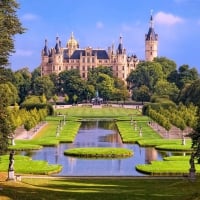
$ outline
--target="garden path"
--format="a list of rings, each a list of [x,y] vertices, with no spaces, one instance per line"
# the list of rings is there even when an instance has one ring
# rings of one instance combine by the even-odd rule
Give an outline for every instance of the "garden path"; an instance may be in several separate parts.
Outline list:
[[[47,125],[47,122],[42,122],[40,123],[35,127],[28,131],[25,130],[24,127],[20,127],[16,129],[15,134],[15,139],[25,139],[23,140],[31,139],[45,126]]]

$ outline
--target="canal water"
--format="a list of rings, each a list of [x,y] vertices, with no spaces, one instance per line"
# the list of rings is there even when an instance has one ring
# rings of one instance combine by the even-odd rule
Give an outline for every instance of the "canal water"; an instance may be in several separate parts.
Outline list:
[[[28,155],[32,157],[33,160],[44,160],[51,164],[61,164],[63,167],[62,171],[55,175],[60,176],[145,176],[145,174],[140,173],[135,170],[135,166],[138,164],[150,163],[153,160],[160,160],[164,156],[166,156],[166,154],[163,155],[159,152],[153,148],[145,148],[141,147],[136,144],[123,144],[114,121],[102,121],[98,120],[96,121],[86,121],[82,122],[82,124],[76,137],[74,143],[68,144],[61,144],[56,147],[45,147],[40,150],[29,152]],[[131,149],[133,152],[133,156],[128,158],[113,159],[95,159],[77,158],[63,155],[66,149],[74,148],[76,147],[119,147]]]

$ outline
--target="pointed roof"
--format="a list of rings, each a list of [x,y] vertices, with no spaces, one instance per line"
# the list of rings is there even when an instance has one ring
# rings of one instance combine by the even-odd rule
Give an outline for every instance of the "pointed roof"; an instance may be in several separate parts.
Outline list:
[[[60,46],[59,37],[56,37],[56,45],[55,46],[56,54],[60,53]]]
[[[117,51],[118,54],[122,54],[123,52],[123,47],[122,40],[122,36],[120,36],[119,43]]]
[[[45,39],[45,45],[43,51],[44,53],[43,54],[44,56],[48,56],[48,50],[47,39]]]
[[[153,23],[153,18],[152,13],[150,19],[150,24],[148,32],[146,35],[146,41],[151,40],[158,40],[158,36],[155,32],[153,25],[154,21]]]

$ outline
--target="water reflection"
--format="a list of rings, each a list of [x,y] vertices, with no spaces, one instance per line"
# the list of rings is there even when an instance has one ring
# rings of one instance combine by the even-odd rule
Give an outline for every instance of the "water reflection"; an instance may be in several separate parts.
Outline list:
[[[40,150],[28,152],[24,153],[31,155],[32,159],[39,160],[45,160],[52,164],[61,164],[63,167],[62,171],[56,175],[73,176],[145,176],[135,170],[135,166],[138,164],[150,163],[153,159],[154,160],[162,159],[162,155],[153,148],[146,148],[140,147],[136,144],[123,144],[120,136],[118,132],[114,121],[95,121],[87,121],[83,122],[77,135],[75,139],[74,143],[68,144],[61,144],[56,147],[46,147]],[[87,159],[64,156],[63,152],[67,149],[73,148],[75,147],[120,147],[127,148],[133,150],[134,154],[132,157],[120,159]]]

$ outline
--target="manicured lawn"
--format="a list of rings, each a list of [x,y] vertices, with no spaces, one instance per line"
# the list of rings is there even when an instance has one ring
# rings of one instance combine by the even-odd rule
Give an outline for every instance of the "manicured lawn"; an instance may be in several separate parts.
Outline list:
[[[89,148],[76,148],[67,150],[63,153],[66,155],[80,157],[87,157],[104,158],[118,158],[129,157],[133,155],[133,152],[131,150],[122,148],[103,147],[102,148],[98,147],[91,147]]]
[[[15,158],[15,162],[14,167],[15,173],[30,174],[49,174],[56,173],[61,171],[62,167],[61,165],[51,165],[49,164],[45,161],[37,160],[39,161],[31,160],[30,157],[26,156],[15,155],[14,160]],[[5,172],[8,170],[9,160],[9,156],[7,155],[3,155],[5,156],[0,156],[0,172]]]
[[[43,200],[41,199],[50,200],[118,200],[178,200],[198,200],[200,196],[199,185],[200,187],[200,180],[198,179],[194,182],[192,182],[187,179],[164,179],[160,178],[150,179],[124,179],[120,178],[106,179],[105,178],[99,179],[89,179],[85,178],[81,179],[71,179],[67,178],[63,179],[53,178],[55,179],[47,178],[22,178],[22,182],[7,182],[1,180],[1,184],[0,199],[5,200],[11,199],[20,200]]]
[[[170,156],[172,157],[167,157],[162,160],[164,161],[153,161],[149,164],[141,164],[136,166],[136,169],[141,172],[153,175],[174,175],[178,174],[181,175],[188,174],[189,172],[190,166],[189,162],[190,156]],[[196,173],[200,174],[200,165],[195,163]]]
[[[106,107],[100,108],[80,107],[80,106],[78,107],[74,106],[76,107],[71,107],[67,109],[59,109],[58,108],[57,113],[66,114],[68,118],[72,117],[85,118],[122,118],[128,120],[132,119],[131,118],[131,115],[135,116],[138,115],[142,115],[140,114],[142,113],[137,110],[133,109],[117,108],[112,107],[104,108]]]

